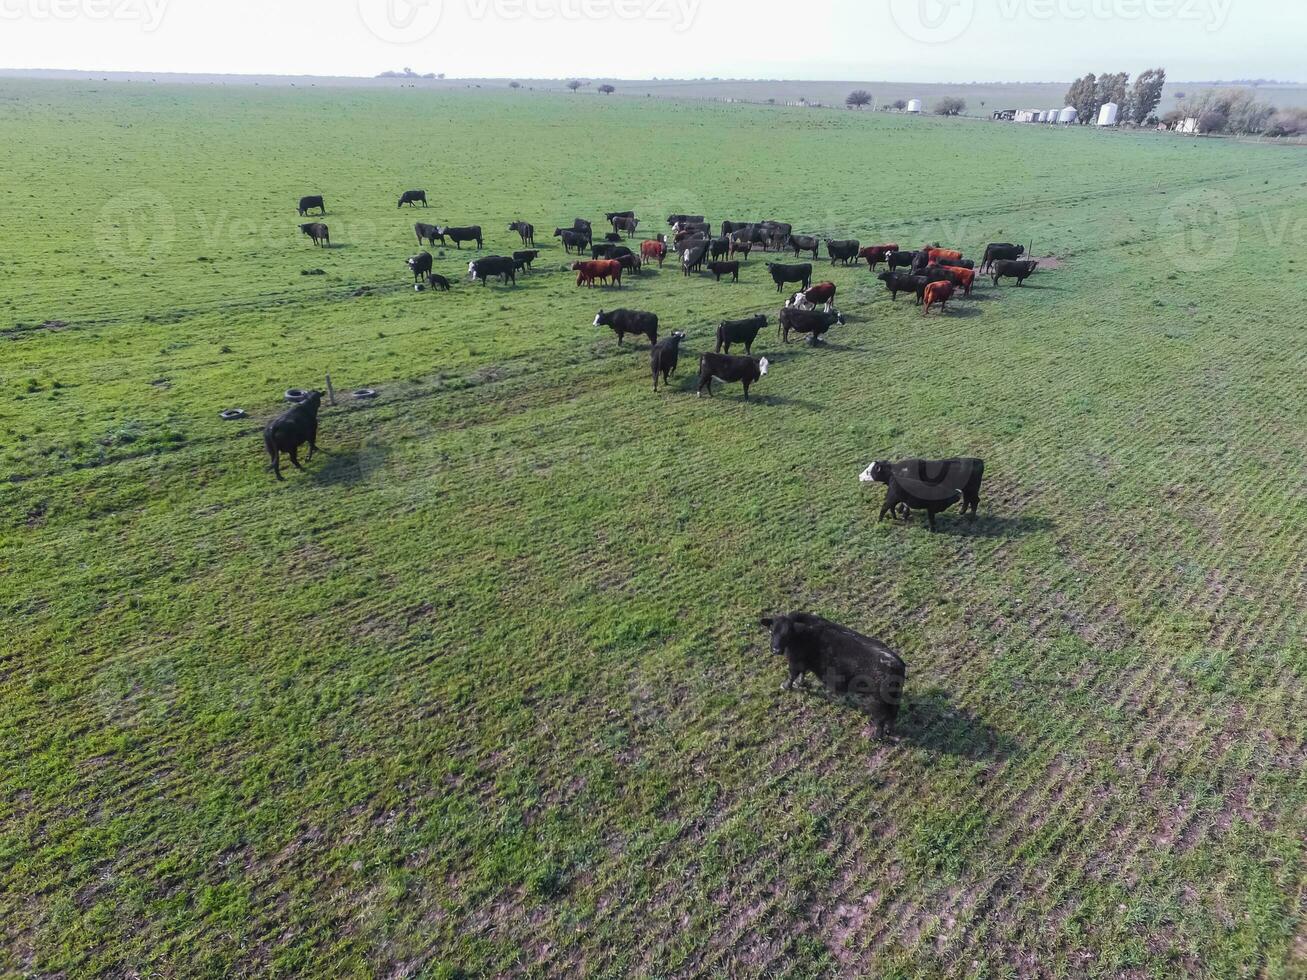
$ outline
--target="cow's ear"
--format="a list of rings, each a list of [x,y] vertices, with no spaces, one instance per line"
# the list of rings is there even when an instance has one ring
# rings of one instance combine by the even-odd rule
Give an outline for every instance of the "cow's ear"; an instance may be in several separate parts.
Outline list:
[[[767,630],[771,630],[774,623],[774,619],[770,617],[764,617],[760,619],[760,625]]]

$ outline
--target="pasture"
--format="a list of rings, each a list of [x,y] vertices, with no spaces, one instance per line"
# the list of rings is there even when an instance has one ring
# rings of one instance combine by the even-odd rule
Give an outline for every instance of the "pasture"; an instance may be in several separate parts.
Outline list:
[[[171,87],[1,81],[7,164],[0,173],[0,826],[0,972],[46,976],[289,976],[1300,976],[1307,962],[1302,906],[1307,803],[1307,403],[1303,269],[1307,160],[1300,149],[942,120],[518,93]],[[776,342],[777,295],[756,252],[736,285],[656,267],[617,289],[578,289],[550,230],[630,207],[651,235],[673,211],[741,221],[767,217],[865,244],[1028,242],[1050,261],[1022,288],[988,283],[929,317],[860,268],[818,264],[848,321],[817,347]],[[817,690],[788,692],[758,617],[798,608],[886,640],[907,662],[906,700],[893,739],[875,740],[865,718]],[[958,454],[987,460],[979,520],[875,524],[884,488],[857,482],[871,460]],[[489,254],[520,248],[508,222],[533,221],[543,255],[514,288],[467,282],[468,250],[435,257],[450,293],[412,290],[413,221],[483,225]],[[330,371],[339,404],[322,408],[319,457],[275,482],[258,433],[289,387],[320,387]],[[771,316],[754,350],[773,364],[745,404],[736,385],[694,398],[695,361],[723,317]],[[647,344],[591,325],[598,309],[648,309],[688,335],[671,389],[652,393]],[[315,248],[298,230],[297,199],[325,195],[332,248]],[[431,208],[395,208],[405,188],[425,188]]]

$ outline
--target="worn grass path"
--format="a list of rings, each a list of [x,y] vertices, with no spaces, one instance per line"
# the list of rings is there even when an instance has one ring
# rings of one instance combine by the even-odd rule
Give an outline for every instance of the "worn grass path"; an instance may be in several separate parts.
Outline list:
[[[1300,279],[1307,157],[1267,147],[833,113],[505,95],[177,89],[3,82],[0,119],[17,150],[0,183],[6,241],[0,259],[0,538],[0,970],[44,975],[1015,976],[1298,976],[1307,964],[1303,911],[1307,713],[1306,291]],[[651,393],[645,347],[622,350],[590,324],[599,305],[650,308],[705,350],[715,321],[779,306],[757,258],[737,286],[655,271],[618,292],[576,290],[551,246],[517,290],[459,284],[446,296],[403,288],[413,220],[484,224],[492,251],[511,250],[510,219],[552,226],[630,206],[656,231],[667,212],[701,210],[715,220],[767,215],[864,240],[1027,241],[1061,261],[1020,290],[984,284],[942,318],[890,299],[864,269],[834,269],[848,323],[818,350],[759,338],[775,367],[746,405],[735,388],[697,401],[690,353],[671,392]],[[874,742],[860,717],[817,693],[785,694],[756,617],[774,608],[809,608],[886,638],[909,662],[908,703],[894,742]],[[880,498],[855,478],[871,458],[961,452],[988,460],[980,521],[942,517],[940,533],[873,522]],[[321,458],[275,485],[256,434],[287,386],[314,385],[330,370],[339,388],[376,385],[381,397],[324,410]],[[295,198],[320,189],[338,248],[317,251],[296,236]],[[396,211],[398,190],[425,186],[434,208]],[[467,258],[449,250],[436,269],[457,278]],[[223,424],[215,413],[235,404],[254,419]]]

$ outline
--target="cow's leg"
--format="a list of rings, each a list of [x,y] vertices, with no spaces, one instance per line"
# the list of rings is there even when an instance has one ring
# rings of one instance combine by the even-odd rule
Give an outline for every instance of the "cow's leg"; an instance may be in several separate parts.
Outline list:
[[[746,402],[749,401],[749,382],[743,382],[744,395],[744,399]]]
[[[317,428],[316,423],[309,434],[308,441],[310,447],[307,461],[311,461],[315,452],[317,451],[316,442]]]
[[[281,472],[279,462],[280,455],[279,450],[274,448],[270,452],[272,467],[278,480],[284,481],[284,477]]]
[[[297,456],[298,447],[293,446],[288,449],[288,454],[292,464],[298,469],[303,470],[303,466],[299,462]]]
[[[935,519],[935,511],[927,510],[929,526],[931,533],[936,533],[937,529]]]
[[[793,689],[796,683],[798,683],[802,676],[802,671],[792,665],[789,669],[789,676],[787,680],[781,684],[782,691],[789,691]]]

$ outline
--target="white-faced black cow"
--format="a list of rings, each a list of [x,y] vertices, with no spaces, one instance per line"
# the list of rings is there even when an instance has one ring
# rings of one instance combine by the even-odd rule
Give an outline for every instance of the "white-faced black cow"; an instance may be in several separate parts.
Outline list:
[[[301,232],[310,237],[314,245],[319,246],[323,245],[330,246],[329,228],[326,224],[318,222],[312,223],[305,223],[298,225]]]
[[[821,343],[821,338],[833,325],[845,323],[844,316],[837,310],[827,312],[823,310],[806,310],[786,306],[779,313],[779,329],[784,343],[788,344],[790,332],[809,335],[809,343],[815,345]]]
[[[912,267],[916,261],[918,253],[913,250],[897,250],[889,253],[884,257],[890,271],[892,272],[902,267]]]
[[[651,367],[654,391],[658,391],[658,382],[660,373],[665,386],[669,383],[669,379],[675,372],[678,363],[680,343],[685,339],[686,334],[682,331],[673,331],[671,335],[651,347]]]
[[[767,324],[766,314],[758,314],[746,319],[721,321],[717,327],[715,352],[730,353],[731,344],[743,343],[746,354],[751,354],[751,346],[758,334]]]
[[[1016,278],[1017,286],[1021,286],[1026,278],[1031,276],[1039,264],[1038,260],[998,260],[991,265],[991,273],[993,284],[997,287],[1001,278]]]
[[[316,437],[318,429],[318,414],[322,396],[316,391],[310,391],[306,397],[285,412],[267,423],[264,432],[265,447],[270,456],[272,468],[278,480],[284,480],[280,468],[280,452],[288,453],[292,464],[298,469],[303,469],[297,458],[298,448],[307,442],[309,446],[309,454],[306,461],[310,461],[316,449]]]
[[[516,286],[516,277],[517,265],[514,259],[507,257],[491,255],[469,262],[468,271],[473,281],[480,280],[483,286],[487,285],[487,280],[495,276],[499,276],[503,284],[511,283]]]
[[[744,400],[748,400],[750,386],[758,381],[768,373],[769,363],[766,357],[758,359],[748,356],[738,356],[704,352],[700,358],[697,396],[702,397],[704,390],[708,391],[709,396],[713,398],[712,383],[715,380],[722,383],[742,383],[744,391]]]
[[[977,458],[957,457],[937,460],[908,459],[897,462],[875,461],[859,476],[863,483],[878,482],[887,485],[887,495],[877,520],[882,520],[886,513],[895,513],[905,508],[908,516],[913,508],[927,511],[931,531],[935,530],[934,515],[962,500],[962,513],[969,513],[974,520],[977,511],[984,472],[984,460]]]
[[[406,263],[414,275],[414,279],[415,283],[421,280],[423,276],[427,275],[432,271],[433,263],[433,258],[429,252],[423,251],[418,254],[407,259]]]
[[[407,204],[411,207],[420,202],[424,208],[428,206],[426,194],[425,190],[405,190],[400,196],[397,207],[401,207]]]
[[[442,226],[438,229],[440,234],[452,240],[461,251],[461,241],[475,241],[477,250],[483,248],[483,239],[481,226],[449,227]]]
[[[674,214],[667,217],[667,225],[674,226],[680,223],[687,222],[694,222],[696,223],[705,221],[704,215]]]
[[[812,267],[810,263],[791,265],[779,263],[767,263],[767,267],[776,285],[778,293],[782,292],[787,283],[800,283],[805,290],[811,286]]]
[[[507,230],[511,232],[517,232],[521,239],[521,243],[524,247],[530,245],[534,245],[534,226],[527,222],[519,220],[513,222],[509,225]]]
[[[319,209],[321,214],[325,214],[325,205],[323,196],[319,195],[303,196],[299,201],[298,206],[298,211],[300,216],[305,216],[310,209],[315,208]]]
[[[881,641],[861,634],[818,616],[801,612],[761,618],[760,624],[770,633],[772,654],[788,658],[789,677],[782,685],[782,690],[792,690],[809,673],[816,674],[829,691],[850,697],[865,710],[876,725],[877,738],[887,735],[900,710],[906,678],[906,666],[901,657]]]
[[[701,272],[710,246],[709,240],[691,240],[681,252],[681,258],[683,274],[688,277],[692,272]]]
[[[443,235],[438,227],[434,225],[425,224],[420,222],[414,224],[414,229],[419,246],[425,241],[433,247],[438,239],[443,247],[445,240]]]
[[[622,347],[624,335],[645,335],[652,347],[658,343],[658,317],[655,313],[626,309],[618,309],[607,312],[601,309],[595,317],[594,326],[608,326],[616,333],[618,345]]]

